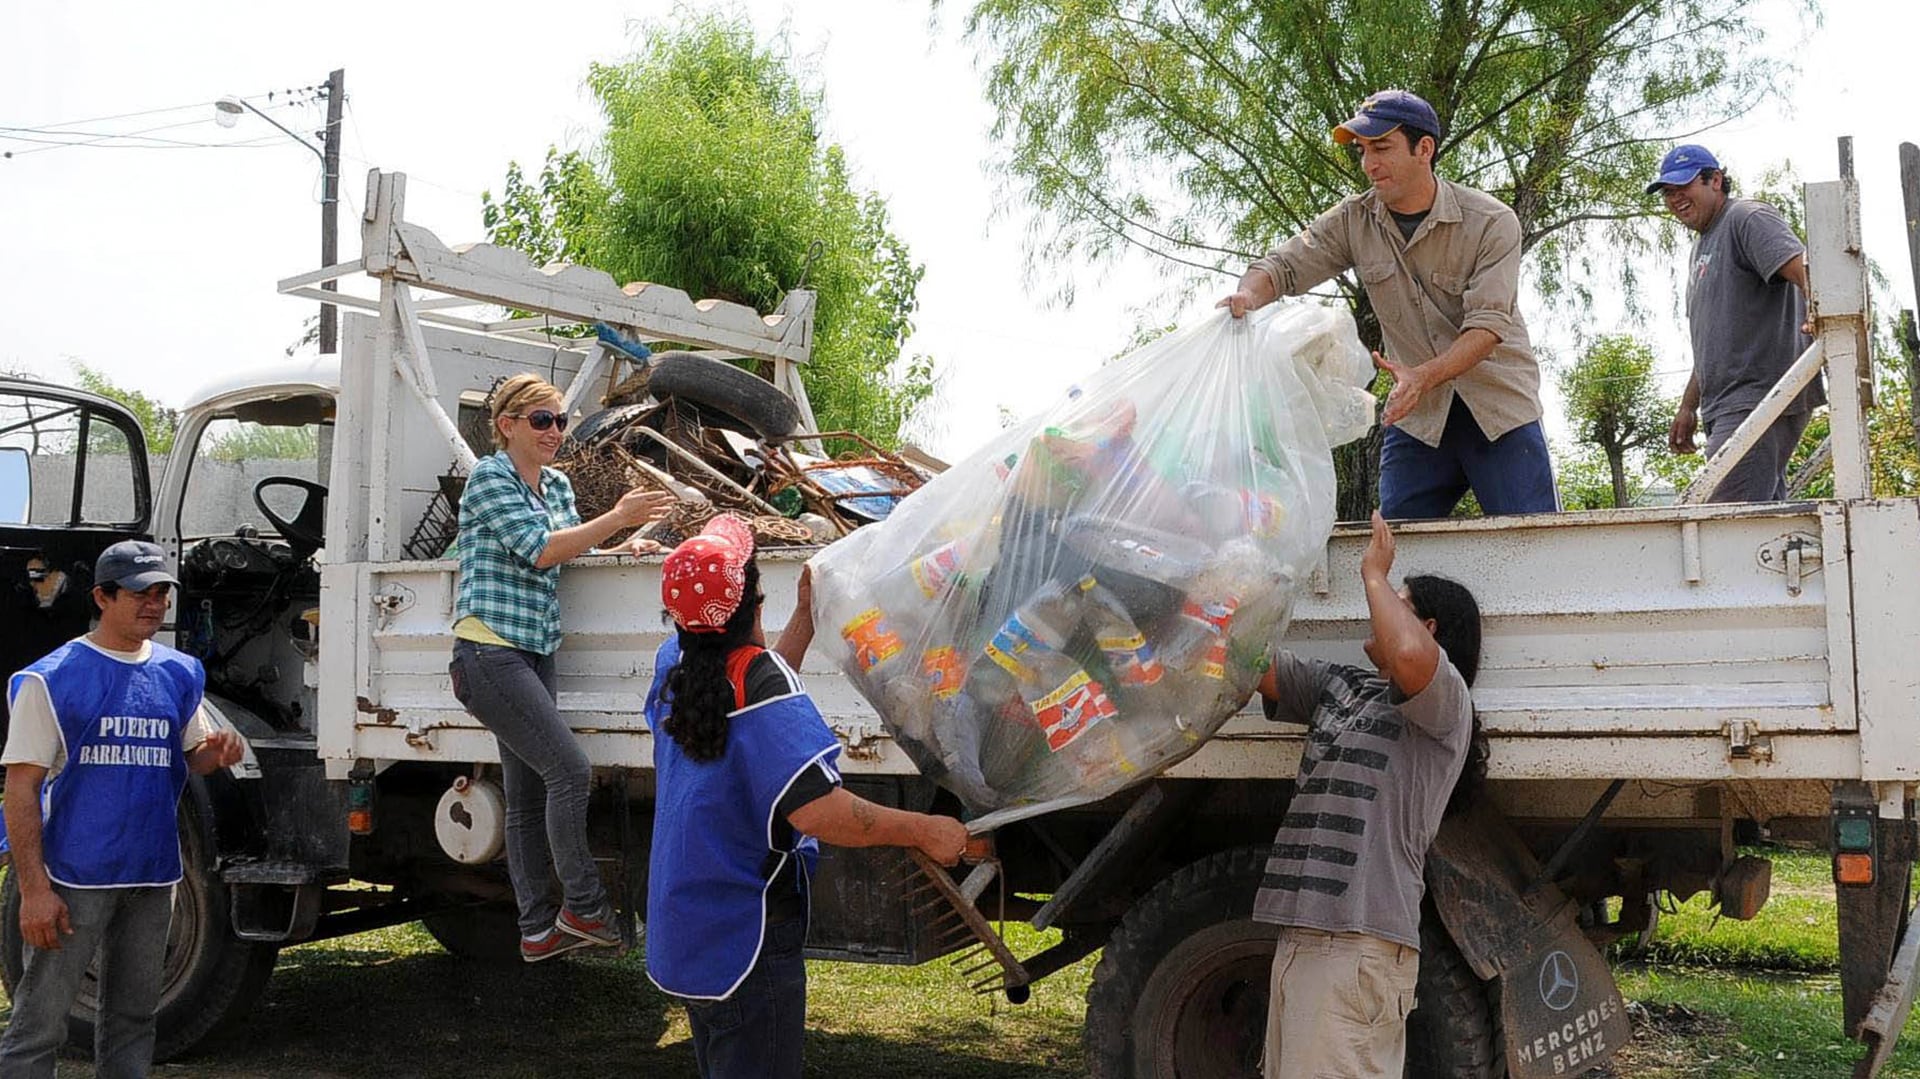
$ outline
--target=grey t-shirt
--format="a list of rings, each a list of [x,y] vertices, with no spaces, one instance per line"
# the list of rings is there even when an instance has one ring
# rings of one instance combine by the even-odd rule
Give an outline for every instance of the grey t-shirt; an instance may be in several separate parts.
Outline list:
[[[1710,430],[1721,420],[1735,422],[1752,410],[1811,342],[1799,329],[1805,319],[1805,303],[1798,287],[1777,273],[1805,249],[1778,211],[1763,202],[1730,198],[1705,232],[1694,240],[1687,290],[1687,306],[1694,357],[1694,371],[1700,382],[1702,419]],[[1826,401],[1818,379],[1788,408],[1788,415],[1806,411]]]
[[[1274,658],[1278,697],[1266,703],[1269,718],[1306,723],[1309,729],[1294,796],[1279,830],[1253,914],[1257,921],[1337,932],[1357,932],[1417,948],[1424,861],[1464,762],[1471,737],[1472,706],[1469,691],[1458,671],[1444,659],[1429,685],[1414,697],[1403,699],[1378,673],[1280,653]]]

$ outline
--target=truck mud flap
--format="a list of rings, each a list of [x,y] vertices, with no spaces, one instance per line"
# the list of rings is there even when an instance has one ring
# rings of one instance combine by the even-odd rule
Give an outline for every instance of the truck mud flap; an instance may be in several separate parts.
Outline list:
[[[1427,858],[1427,886],[1444,925],[1477,977],[1498,980],[1510,1075],[1517,1079],[1577,1075],[1603,1062],[1631,1037],[1630,1023],[1607,962],[1579,928],[1576,904],[1549,882],[1538,882],[1539,864],[1499,812],[1483,804],[1444,823]]]
[[[1867,1052],[1856,1065],[1853,1079],[1874,1079],[1889,1060],[1912,1008],[1917,984],[1920,980],[1920,905],[1910,913],[1887,980],[1874,999],[1855,1036],[1867,1046]]]

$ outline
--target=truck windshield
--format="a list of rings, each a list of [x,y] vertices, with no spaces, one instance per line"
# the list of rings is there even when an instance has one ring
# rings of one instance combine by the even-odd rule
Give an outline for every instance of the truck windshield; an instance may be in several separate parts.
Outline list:
[[[279,477],[323,482],[320,467],[323,424],[268,425],[232,418],[218,418],[207,424],[198,437],[180,509],[180,532],[183,538],[231,535],[245,525],[266,536],[276,531],[255,503],[254,490],[262,480]],[[267,491],[270,507],[284,516],[292,517],[293,507],[274,504],[274,499],[286,500],[286,488]]]

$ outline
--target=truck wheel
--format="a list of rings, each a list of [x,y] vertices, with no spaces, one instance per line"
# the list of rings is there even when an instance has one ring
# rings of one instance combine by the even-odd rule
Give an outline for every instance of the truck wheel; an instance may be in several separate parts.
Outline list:
[[[1497,981],[1480,981],[1454,943],[1430,902],[1423,903],[1420,929],[1421,951],[1415,1008],[1408,1017],[1406,1076],[1422,1079],[1506,1079],[1505,1038],[1501,1026]]]
[[[447,909],[422,918],[423,926],[447,952],[459,958],[489,964],[521,964],[516,908],[510,903],[482,903]]]
[[[1264,1045],[1270,972],[1278,928],[1251,920],[1269,851],[1265,846],[1223,851],[1174,873],[1136,901],[1110,939],[1090,985],[1084,1039],[1090,1075],[1097,1079],[1257,1079]],[[1406,1076],[1425,1079],[1506,1079],[1506,1064],[1494,985],[1476,979],[1429,904],[1422,910],[1422,952],[1416,1008],[1409,1017]]]
[[[277,958],[277,947],[240,940],[230,932],[228,890],[214,871],[209,827],[201,825],[201,811],[190,795],[180,809],[180,833],[185,875],[175,889],[157,1021],[156,1060],[178,1058],[244,1016],[263,991]],[[19,927],[20,895],[11,869],[0,886],[0,974],[9,995],[15,990],[23,969],[23,941]],[[94,1019],[97,1007],[97,984],[90,970],[69,1017],[69,1044],[88,1053],[94,1046]]]
[[[725,362],[689,352],[671,351],[657,353],[650,362],[649,390],[656,399],[679,398],[710,411],[722,413],[744,424],[744,430],[762,437],[779,437],[791,433],[798,424],[798,410],[793,400],[767,380]]]
[[[1107,944],[1089,990],[1084,1039],[1089,1070],[1094,1079],[1257,1078],[1263,1047],[1269,979],[1278,927],[1252,921],[1253,906],[1269,852],[1264,846],[1224,851],[1177,871],[1135,902]]]

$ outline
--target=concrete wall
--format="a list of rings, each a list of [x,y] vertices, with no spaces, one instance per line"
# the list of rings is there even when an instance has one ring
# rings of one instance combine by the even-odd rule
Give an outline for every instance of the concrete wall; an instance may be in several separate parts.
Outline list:
[[[182,514],[182,532],[189,536],[231,533],[239,524],[250,524],[264,531],[267,527],[252,499],[254,485],[266,477],[282,476],[313,480],[317,478],[316,463],[313,459],[225,461],[203,459],[196,463]],[[133,515],[133,470],[127,456],[89,455],[83,519],[97,523],[120,523]],[[33,503],[32,522],[40,524],[64,524],[69,516],[75,458],[70,455],[43,455],[32,458]],[[290,517],[297,507],[297,492],[282,491],[273,503],[277,512]],[[157,488],[165,459],[153,458],[149,464],[154,499],[160,497]]]

